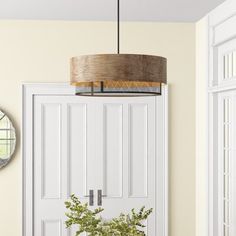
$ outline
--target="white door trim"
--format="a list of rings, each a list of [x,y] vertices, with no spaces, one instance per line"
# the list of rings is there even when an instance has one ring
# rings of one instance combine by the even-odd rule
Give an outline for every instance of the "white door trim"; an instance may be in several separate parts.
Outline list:
[[[224,46],[226,43],[236,39],[236,34],[235,27],[231,27],[236,24],[236,4],[235,0],[228,0],[222,4],[211,12],[208,14],[208,47],[207,51],[208,55],[207,87],[207,126],[207,156],[206,160],[207,172],[207,236],[221,236],[218,231],[218,212],[215,210],[217,206],[213,204],[218,202],[216,194],[214,194],[214,189],[213,187],[218,177],[216,167],[217,152],[218,152],[215,134],[216,130],[218,130],[218,124],[217,119],[218,115],[217,111],[218,107],[218,100],[217,98],[220,93],[236,89],[236,80],[223,81],[220,76],[218,65],[219,51],[220,47]]]
[[[33,180],[34,176],[33,171],[33,148],[34,150],[32,139],[33,141],[33,104],[35,95],[74,95],[75,91],[73,87],[66,83],[66,84],[55,83],[49,84],[42,83],[38,84],[23,84],[22,87],[22,156],[23,160],[22,165],[22,180],[23,178],[22,187],[22,194],[23,192],[22,201],[22,236],[33,236],[34,229],[33,228]],[[165,126],[164,127],[164,143],[163,141],[164,158],[163,169],[164,173],[163,184],[164,188],[163,199],[162,203],[164,207],[163,216],[163,226],[164,232],[162,236],[168,236],[168,86],[164,86],[163,90],[164,104],[164,108],[163,117]],[[161,202],[158,198],[157,201]]]

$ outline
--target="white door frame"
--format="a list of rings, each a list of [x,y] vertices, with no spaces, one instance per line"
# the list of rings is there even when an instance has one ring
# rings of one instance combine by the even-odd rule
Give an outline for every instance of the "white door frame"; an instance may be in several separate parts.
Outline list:
[[[34,176],[33,169],[33,149],[34,151],[33,142],[33,110],[34,96],[37,95],[63,95],[63,96],[75,94],[75,89],[67,83],[65,84],[58,83],[54,83],[50,84],[41,83],[39,84],[23,84],[22,87],[22,140],[22,176],[23,181],[22,184],[23,192],[22,201],[22,236],[33,236],[34,229],[33,228],[33,198],[34,200],[33,191],[33,180]],[[163,199],[157,199],[157,203],[164,206],[162,218],[163,218],[163,235],[159,236],[168,236],[168,86],[163,86],[164,109],[163,113],[164,129],[163,145],[164,159],[163,167],[161,165],[162,171],[164,174],[163,182],[164,190],[163,195]]]
[[[206,160],[207,172],[207,230],[207,236],[221,236],[218,229],[218,215],[217,208],[218,196],[214,187],[218,180],[218,165],[217,167],[218,152],[217,137],[218,123],[217,119],[218,115],[217,109],[219,104],[218,99],[218,95],[223,92],[234,90],[236,90],[236,80],[234,79],[222,80],[221,75],[222,72],[219,66],[218,58],[220,57],[220,48],[228,42],[236,39],[236,30],[231,29],[235,29],[236,19],[236,4],[235,0],[228,0],[208,14],[208,52],[207,50],[208,58],[207,89],[207,140],[207,156]]]

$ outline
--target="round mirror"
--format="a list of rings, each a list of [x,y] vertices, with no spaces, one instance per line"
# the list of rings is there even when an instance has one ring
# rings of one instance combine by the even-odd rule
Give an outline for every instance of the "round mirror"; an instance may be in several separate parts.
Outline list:
[[[5,113],[0,110],[0,168],[1,168],[8,164],[14,152],[16,144],[16,136],[15,129],[12,124],[10,120]]]

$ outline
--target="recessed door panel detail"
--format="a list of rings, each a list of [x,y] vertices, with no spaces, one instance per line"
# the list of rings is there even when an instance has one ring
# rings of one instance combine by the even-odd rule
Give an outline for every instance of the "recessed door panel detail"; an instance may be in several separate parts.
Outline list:
[[[235,77],[236,77],[236,51],[232,51],[228,53],[227,53],[223,56],[224,58],[223,62],[224,61],[223,65],[224,69],[223,72],[224,70],[224,79],[231,79]]]
[[[42,189],[41,191],[43,199],[61,199],[61,104],[43,104],[42,107],[42,140],[41,142],[42,146],[42,154],[41,159],[42,167],[41,171],[42,185]]]
[[[216,46],[212,52],[212,57],[214,58],[213,63],[215,69],[211,71],[211,76],[212,76],[210,85],[213,86],[229,85],[235,83],[236,75],[236,50],[235,46],[236,40],[235,38],[230,40]]]
[[[122,168],[123,163],[122,158],[123,160],[123,144],[122,146],[123,138],[123,110],[122,105],[118,104],[106,104],[103,109],[104,113],[103,115],[104,139],[104,166],[103,170],[104,170],[103,178],[104,190],[104,194],[108,197],[122,197],[122,193],[123,185],[122,181],[123,167]]]
[[[42,221],[42,236],[62,236],[61,231],[61,221],[59,220],[44,220],[46,221]]]
[[[148,145],[148,139],[147,141],[148,133],[148,108],[146,104],[131,104],[129,107],[129,197],[147,197],[148,188],[147,179]]]
[[[78,226],[77,228],[74,224],[69,230],[68,228],[68,234],[65,235],[68,236],[75,236],[77,231],[78,231]],[[82,233],[78,236],[87,236],[87,234],[86,233]]]
[[[78,196],[85,196],[87,193],[87,170],[86,172],[87,167],[86,154],[87,145],[86,141],[87,133],[87,108],[86,104],[69,104],[67,108],[68,120],[68,143],[69,147],[68,151],[69,155],[69,168],[68,175],[69,195],[74,194]],[[78,180],[83,180],[82,184],[78,184]]]
[[[230,196],[229,191],[230,193],[230,187],[229,189],[230,183],[230,171],[229,167],[230,159],[231,148],[230,141],[230,130],[232,129],[231,112],[231,102],[229,98],[225,98],[223,101],[223,153],[223,203],[223,222],[224,236],[230,235],[229,234],[230,220],[229,216]]]
[[[236,215],[235,211],[236,203],[235,198],[236,200],[236,177],[235,179],[236,174],[235,170],[236,164],[235,158],[236,142],[236,126],[235,122],[236,118],[236,95],[235,91],[228,91],[220,94],[219,93],[218,118],[218,168],[217,172],[218,176],[218,215],[218,231],[223,233],[219,235],[226,236],[234,236],[236,231],[235,223],[236,221]]]

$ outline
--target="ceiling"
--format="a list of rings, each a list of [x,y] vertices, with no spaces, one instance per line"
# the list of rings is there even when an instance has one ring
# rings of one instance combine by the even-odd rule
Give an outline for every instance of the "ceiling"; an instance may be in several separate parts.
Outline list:
[[[45,20],[92,20],[99,21],[116,20],[116,0],[5,0],[0,1],[0,19],[22,19]],[[121,20],[128,21],[151,21],[174,22],[194,22],[198,20],[225,0],[120,0],[121,8]]]

